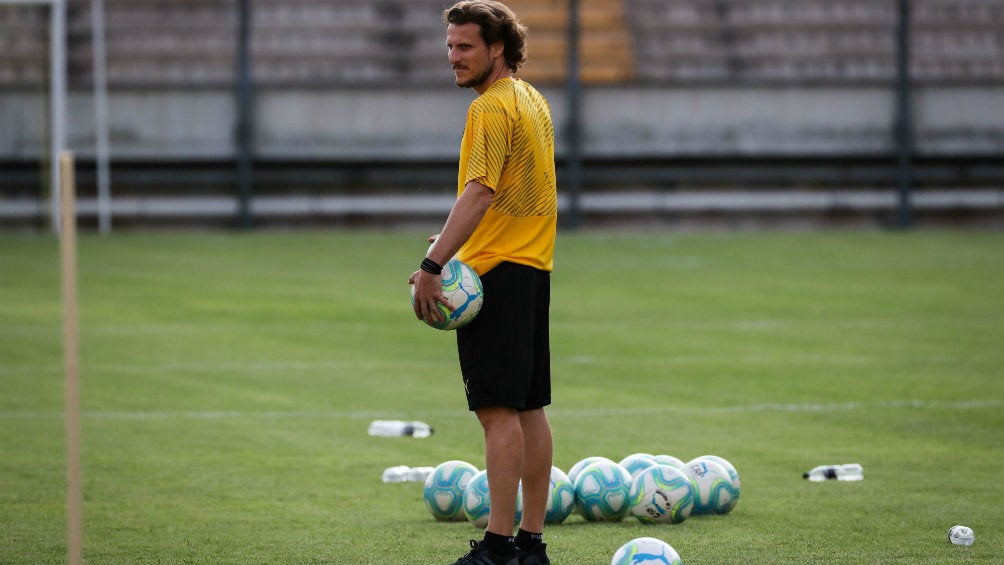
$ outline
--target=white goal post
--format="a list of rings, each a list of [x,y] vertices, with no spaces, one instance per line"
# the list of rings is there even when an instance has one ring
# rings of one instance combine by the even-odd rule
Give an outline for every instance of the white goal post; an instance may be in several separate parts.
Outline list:
[[[66,100],[67,96],[66,14],[66,0],[0,0],[0,5],[25,5],[46,6],[50,7],[50,115],[49,119],[50,137],[49,157],[51,190],[49,207],[52,229],[58,234],[61,230],[60,194],[61,190],[60,154],[66,149]],[[108,135],[105,66],[104,23],[103,0],[91,0],[94,52],[94,84],[97,176],[98,188],[98,214],[101,233],[106,233],[110,230],[111,214],[109,181]]]
[[[55,231],[60,232],[60,174],[59,157],[66,144],[66,131],[65,127],[66,111],[65,107],[66,93],[66,17],[65,0],[0,0],[0,4],[29,5],[45,5],[50,7],[50,152],[50,213],[52,226]]]

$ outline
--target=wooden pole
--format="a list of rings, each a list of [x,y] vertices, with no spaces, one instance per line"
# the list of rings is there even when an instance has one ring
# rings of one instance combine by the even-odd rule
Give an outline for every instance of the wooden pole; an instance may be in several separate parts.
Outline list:
[[[67,479],[68,561],[70,565],[80,565],[82,561],[82,489],[80,443],[79,337],[77,304],[76,225],[74,165],[73,152],[62,151],[59,158],[60,174],[60,208],[61,232],[60,243],[62,267],[62,291],[65,380],[65,412]]]

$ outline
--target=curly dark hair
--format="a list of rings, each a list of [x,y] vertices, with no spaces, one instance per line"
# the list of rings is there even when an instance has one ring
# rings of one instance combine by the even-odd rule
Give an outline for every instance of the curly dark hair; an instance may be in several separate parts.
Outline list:
[[[504,44],[503,56],[510,71],[515,72],[526,60],[526,40],[528,31],[510,8],[500,2],[491,0],[464,0],[443,11],[443,20],[445,24],[462,25],[472,23],[477,24],[480,28],[482,38],[488,46],[500,41]]]

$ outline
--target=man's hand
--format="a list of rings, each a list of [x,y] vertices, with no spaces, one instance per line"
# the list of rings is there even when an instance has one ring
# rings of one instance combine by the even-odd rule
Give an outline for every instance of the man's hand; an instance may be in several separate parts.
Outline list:
[[[408,282],[414,286],[414,295],[413,308],[417,318],[431,324],[442,322],[446,319],[441,310],[437,307],[437,303],[443,305],[451,312],[456,309],[447,302],[442,292],[442,275],[435,275],[419,269],[410,276]]]

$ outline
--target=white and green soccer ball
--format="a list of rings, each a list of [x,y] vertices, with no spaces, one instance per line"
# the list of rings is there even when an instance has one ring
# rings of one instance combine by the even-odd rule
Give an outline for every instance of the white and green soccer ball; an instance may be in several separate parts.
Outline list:
[[[550,478],[550,487],[545,512],[545,524],[560,524],[570,515],[574,508],[576,500],[574,487],[566,474],[558,468],[552,466]]]
[[[654,461],[658,464],[671,466],[681,470],[684,466],[685,462],[678,458],[671,455],[660,454],[653,456]]]
[[[423,491],[423,499],[427,508],[435,519],[439,521],[463,521],[467,519],[463,509],[463,501],[465,488],[470,480],[479,470],[473,465],[464,461],[453,460],[440,463],[426,479]]]
[[[624,458],[618,463],[630,473],[632,477],[636,477],[641,471],[656,464],[653,455],[646,453],[634,453]]]
[[[486,528],[488,524],[491,504],[486,469],[475,474],[470,480],[464,490],[463,509],[465,515],[472,525],[479,528]],[[520,522],[522,515],[522,492],[521,485],[517,492],[514,526]]]
[[[738,501],[739,492],[733,485],[728,473],[722,465],[711,460],[698,458],[687,462],[683,470],[686,475],[693,480],[695,487],[695,504],[692,514],[696,515],[709,514],[727,514],[734,508]]]
[[[737,470],[728,460],[716,455],[703,455],[696,458],[694,460],[707,459],[716,462],[726,469],[734,488],[736,492],[736,498],[740,497],[741,484],[741,480]]]
[[[571,467],[567,473],[569,480],[572,482],[573,486],[578,475],[584,468],[593,463],[601,461],[614,462],[606,457],[598,456],[590,456],[580,460]]]
[[[458,259],[454,258],[447,262],[442,271],[442,291],[445,298],[455,309],[451,312],[447,307],[441,304],[436,305],[446,319],[442,321],[427,324],[439,330],[455,330],[468,324],[474,319],[480,310],[484,299],[484,290],[479,277],[473,268]],[[415,289],[412,285],[411,290],[413,304]]]
[[[610,565],[682,565],[682,561],[679,555],[671,545],[659,539],[651,537],[640,537],[627,542],[618,549],[613,556]]]
[[[695,500],[695,490],[692,481],[679,469],[666,465],[655,465],[644,469],[633,479],[630,490],[630,513],[643,523],[679,524],[689,517],[693,509]]]
[[[630,511],[630,495],[631,476],[622,466],[611,461],[599,461],[586,466],[577,476],[574,484],[576,496],[577,507],[581,515],[588,521],[620,521]]]

